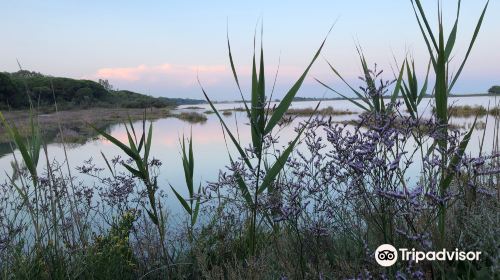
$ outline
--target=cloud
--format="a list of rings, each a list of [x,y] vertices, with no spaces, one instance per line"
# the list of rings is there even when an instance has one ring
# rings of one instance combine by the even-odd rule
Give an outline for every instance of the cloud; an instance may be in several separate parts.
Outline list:
[[[215,100],[225,100],[238,98],[233,75],[229,65],[182,65],[167,63],[155,65],[140,64],[136,66],[126,67],[109,67],[97,69],[94,73],[83,77],[90,80],[106,79],[117,88],[130,90],[157,96],[175,97],[196,98],[202,98],[197,79],[198,76],[203,85]],[[302,74],[305,68],[289,65],[280,65],[276,88],[276,92],[275,97],[280,98]],[[239,65],[236,69],[241,87],[242,87],[244,94],[248,94],[251,84],[251,65]],[[277,69],[277,65],[266,65],[266,82],[270,92]],[[304,86],[313,84],[317,84],[312,77],[318,77],[315,73],[311,72],[309,78],[305,81]]]
[[[194,85],[197,83],[196,76],[198,75],[202,76],[207,84],[215,84],[227,78],[227,71],[225,66],[221,65],[203,65],[199,66],[187,65],[179,65],[164,63],[166,64],[154,65],[152,66],[143,64],[133,67],[100,68],[93,74],[88,77],[94,79],[107,79],[116,82],[134,82],[163,83],[167,82],[176,86],[185,87],[189,87]]]

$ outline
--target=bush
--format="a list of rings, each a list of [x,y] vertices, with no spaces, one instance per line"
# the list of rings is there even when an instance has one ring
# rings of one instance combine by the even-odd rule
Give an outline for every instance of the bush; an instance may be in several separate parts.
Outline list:
[[[488,93],[496,94],[500,94],[500,86],[492,86],[488,91]]]

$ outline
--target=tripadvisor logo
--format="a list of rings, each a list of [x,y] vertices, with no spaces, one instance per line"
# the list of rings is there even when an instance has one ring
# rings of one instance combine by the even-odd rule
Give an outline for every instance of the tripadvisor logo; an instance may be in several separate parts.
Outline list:
[[[375,254],[375,258],[377,263],[382,266],[387,267],[391,266],[397,261],[398,257],[397,251],[395,247],[389,244],[382,244],[376,249]]]
[[[393,246],[389,244],[382,244],[375,250],[375,259],[378,264],[382,266],[387,267],[394,265],[398,259],[398,255],[402,261],[414,261],[417,263],[424,260],[431,261],[462,261],[466,260],[471,261],[478,261],[481,253],[477,251],[471,251],[467,252],[456,249],[452,251],[444,249],[440,251],[430,251],[426,252],[422,251],[416,251],[414,248],[410,250],[405,248],[399,248],[399,251]]]

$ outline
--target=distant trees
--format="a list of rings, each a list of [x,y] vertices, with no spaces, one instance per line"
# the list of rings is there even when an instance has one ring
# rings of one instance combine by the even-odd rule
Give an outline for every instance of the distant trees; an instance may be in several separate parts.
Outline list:
[[[488,93],[495,94],[500,94],[500,86],[496,85],[494,86],[492,86],[488,91]]]
[[[9,74],[4,73],[0,73],[0,106],[2,107],[11,106],[15,107],[22,106],[23,100],[20,93],[18,89],[12,80]]]
[[[139,108],[160,107],[173,106],[177,104],[191,104],[200,103],[200,100],[158,98],[124,90],[114,90],[112,85],[106,80],[101,79],[97,82],[86,80],[79,80],[67,78],[46,76],[40,73],[26,70],[22,70],[14,73],[10,73],[0,72],[0,109],[4,109],[9,107],[13,109],[19,109],[28,108],[30,98],[35,106],[53,106],[55,100],[61,108],[69,109],[73,108],[102,107],[116,107]]]
[[[50,77],[39,73],[25,70],[22,70],[14,73],[0,73],[0,106],[4,108],[8,106],[15,109],[25,108],[29,107],[29,98],[35,104],[43,106],[46,105],[51,106],[56,102],[67,105],[91,105],[96,103],[110,93],[101,85],[93,81],[54,77]]]
[[[104,87],[108,92],[113,90],[113,86],[111,85],[107,79],[106,80],[102,79],[100,79],[99,78],[98,83]]]

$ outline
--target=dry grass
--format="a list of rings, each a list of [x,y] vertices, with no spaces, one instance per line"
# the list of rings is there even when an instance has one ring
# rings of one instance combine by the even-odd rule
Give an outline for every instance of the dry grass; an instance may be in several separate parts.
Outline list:
[[[120,122],[127,121],[129,117],[132,121],[144,119],[143,118],[145,112],[148,120],[170,117],[174,117],[192,123],[203,123],[208,119],[204,114],[193,112],[182,112],[179,114],[172,114],[170,110],[165,108],[140,109],[110,108],[94,108],[90,109],[61,111],[54,113],[36,112],[37,120],[44,134],[48,141],[60,142],[62,138],[59,129],[59,123],[62,128],[62,135],[65,141],[71,143],[80,143],[91,137],[95,136],[95,131],[87,125],[92,124],[98,127],[102,127]],[[3,112],[8,122],[13,123],[19,130],[22,136],[29,136],[30,128],[30,113],[26,110]],[[6,132],[4,127],[0,125],[0,143],[8,143],[10,139]]]
[[[204,109],[204,108],[197,106],[189,106],[182,109],[188,109],[195,110]]]
[[[287,111],[288,116],[289,115],[300,116],[310,116],[314,114],[322,115],[326,116],[343,115],[349,115],[356,114],[356,112],[353,112],[349,110],[337,110],[330,106],[325,108],[319,109],[315,112],[313,108],[302,108],[298,109],[292,108]]]
[[[141,120],[146,112],[147,119],[156,119],[171,116],[170,110],[164,108],[140,109],[110,108],[93,108],[91,109],[60,111],[57,113],[45,113],[35,111],[39,125],[43,130],[43,135],[48,135],[59,136],[49,140],[60,141],[61,139],[59,129],[59,124],[61,125],[65,141],[74,142],[80,142],[96,133],[87,125],[90,124],[101,127],[111,124],[128,120],[129,116],[133,120]],[[30,132],[30,113],[25,109],[20,111],[7,111],[3,113],[8,122],[13,123],[19,130],[22,136],[27,136]],[[4,127],[0,125],[0,143],[4,143],[10,141]]]
[[[484,116],[488,114],[493,116],[497,116],[500,115],[500,109],[498,106],[492,108],[488,110],[488,109],[482,106],[474,106],[464,105],[462,106],[455,106],[449,107],[448,111],[450,116],[455,117],[461,117],[468,118],[466,117]],[[434,113],[434,109],[433,107],[433,111]]]
[[[207,121],[207,117],[203,114],[198,113],[194,112],[183,112],[181,113],[176,115],[172,115],[172,116],[185,121],[192,123],[203,123]]]

